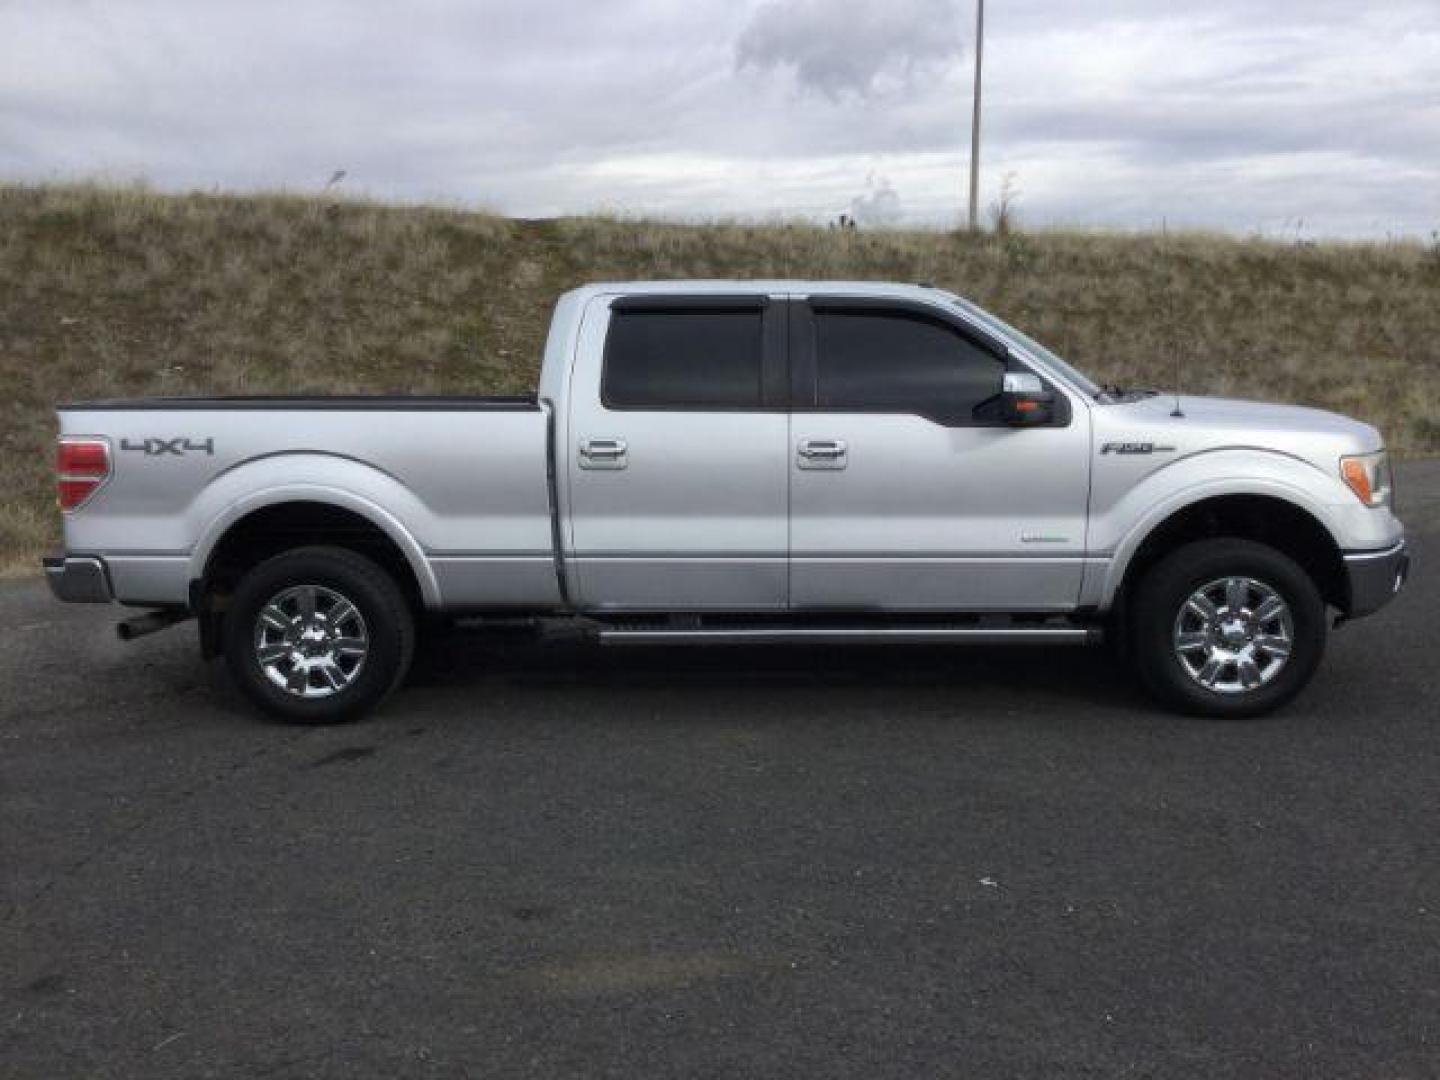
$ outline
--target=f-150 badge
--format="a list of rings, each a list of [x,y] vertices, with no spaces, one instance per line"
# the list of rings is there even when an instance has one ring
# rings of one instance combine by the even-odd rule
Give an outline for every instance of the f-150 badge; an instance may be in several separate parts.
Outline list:
[[[1118,454],[1127,455],[1150,454],[1160,452],[1174,452],[1175,446],[1159,445],[1150,442],[1109,442],[1102,445],[1101,454]]]

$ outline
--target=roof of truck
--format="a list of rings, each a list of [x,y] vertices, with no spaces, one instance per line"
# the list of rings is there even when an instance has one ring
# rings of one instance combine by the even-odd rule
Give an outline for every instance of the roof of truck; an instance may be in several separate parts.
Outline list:
[[[593,295],[616,294],[712,294],[745,293],[814,295],[818,294],[859,295],[881,297],[942,298],[949,294],[931,285],[873,281],[845,281],[802,279],[677,279],[673,280],[649,280],[589,283],[574,290],[576,294]]]

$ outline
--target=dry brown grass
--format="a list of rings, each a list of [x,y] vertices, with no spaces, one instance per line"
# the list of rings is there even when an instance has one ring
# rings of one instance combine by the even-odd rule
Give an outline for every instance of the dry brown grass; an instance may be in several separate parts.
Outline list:
[[[643,277],[797,277],[927,281],[967,294],[1106,380],[1169,387],[1177,358],[1186,390],[1301,402],[1337,409],[1378,424],[1401,453],[1440,452],[1440,250],[1415,243],[1306,245],[1199,235],[1015,233],[1002,238],[919,232],[835,232],[804,224],[675,224],[592,217],[526,223],[473,212],[285,196],[160,195],[140,188],[0,185],[0,390],[7,413],[0,459],[0,566],[26,567],[58,537],[49,477],[54,403],[69,398],[157,393],[360,392],[522,392],[533,386],[550,305],[559,292],[586,280]]]

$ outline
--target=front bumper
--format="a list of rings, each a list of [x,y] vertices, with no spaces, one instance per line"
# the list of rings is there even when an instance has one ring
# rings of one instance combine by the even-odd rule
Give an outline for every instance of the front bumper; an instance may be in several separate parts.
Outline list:
[[[55,556],[44,558],[43,563],[47,581],[54,596],[61,601],[87,603],[107,603],[113,601],[114,595],[108,571],[103,560],[93,556]]]
[[[1397,544],[1381,551],[1348,553],[1344,555],[1349,591],[1349,605],[1344,614],[1349,618],[1355,618],[1370,614],[1380,609],[1399,593],[1409,574],[1411,559],[1406,542],[1402,540]]]

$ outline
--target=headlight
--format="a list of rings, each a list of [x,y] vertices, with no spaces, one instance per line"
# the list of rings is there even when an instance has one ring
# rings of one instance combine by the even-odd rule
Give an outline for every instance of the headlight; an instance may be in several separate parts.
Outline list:
[[[1340,457],[1340,474],[1345,483],[1366,506],[1381,507],[1389,504],[1393,486],[1388,454],[1383,450],[1368,454]]]

